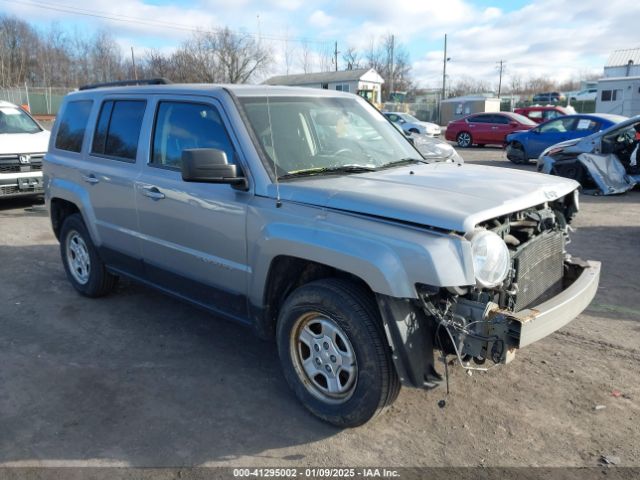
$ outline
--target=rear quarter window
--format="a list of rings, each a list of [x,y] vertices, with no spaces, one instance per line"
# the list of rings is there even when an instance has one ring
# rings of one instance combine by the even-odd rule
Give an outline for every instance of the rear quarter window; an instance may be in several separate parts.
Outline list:
[[[55,145],[57,149],[73,152],[81,152],[90,112],[92,107],[93,101],[89,100],[70,101],[64,110],[58,127]]]

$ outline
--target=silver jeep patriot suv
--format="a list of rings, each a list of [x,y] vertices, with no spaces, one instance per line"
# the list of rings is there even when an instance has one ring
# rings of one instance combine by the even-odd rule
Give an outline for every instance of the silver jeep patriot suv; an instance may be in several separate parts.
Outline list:
[[[572,257],[567,251],[569,225],[579,209],[576,181],[494,167],[464,165],[455,161],[429,163],[383,115],[357,95],[318,89],[229,85],[127,84],[119,86],[91,86],[67,96],[54,126],[44,168],[46,200],[68,279],[81,294],[95,298],[110,293],[119,275],[132,278],[228,318],[250,325],[262,337],[276,340],[285,378],[301,402],[317,416],[338,426],[356,426],[366,422],[395,400],[401,385],[429,389],[441,383],[437,358],[453,354],[463,368],[486,369],[485,362],[508,363],[518,350],[566,325],[589,305],[597,289],[601,264]]]

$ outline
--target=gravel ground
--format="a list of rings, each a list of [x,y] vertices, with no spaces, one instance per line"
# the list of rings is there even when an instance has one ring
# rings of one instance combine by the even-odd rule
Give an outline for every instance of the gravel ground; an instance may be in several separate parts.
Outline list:
[[[339,430],[314,419],[294,398],[281,375],[274,345],[257,340],[244,328],[224,321],[137,284],[122,280],[115,294],[96,301],[77,296],[65,278],[56,242],[44,209],[26,200],[4,200],[0,205],[0,366],[0,466],[188,466],[192,465],[293,466],[596,466],[602,454],[618,457],[620,466],[640,466],[640,255],[640,191],[614,197],[584,197],[570,250],[579,257],[603,261],[601,287],[595,300],[585,313],[559,332],[518,353],[513,363],[468,377],[460,368],[451,368],[451,393],[442,388],[428,392],[404,389],[395,405],[385,414],[359,429]],[[485,148],[462,151],[469,162],[513,168],[500,149]],[[624,395],[611,396],[615,389]]]

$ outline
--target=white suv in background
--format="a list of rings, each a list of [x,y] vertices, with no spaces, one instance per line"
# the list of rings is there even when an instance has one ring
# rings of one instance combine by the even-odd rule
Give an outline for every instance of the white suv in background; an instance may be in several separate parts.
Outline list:
[[[26,112],[21,108],[9,102],[0,101],[0,197],[39,194],[43,193],[42,176],[42,160],[47,149],[50,133],[44,129]]]

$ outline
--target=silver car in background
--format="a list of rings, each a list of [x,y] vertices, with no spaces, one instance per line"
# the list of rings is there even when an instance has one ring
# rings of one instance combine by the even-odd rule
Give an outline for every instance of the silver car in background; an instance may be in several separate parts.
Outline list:
[[[401,112],[382,112],[391,122],[398,125],[406,132],[426,135],[436,137],[441,134],[441,129],[439,125],[433,123],[421,121],[410,114]]]

